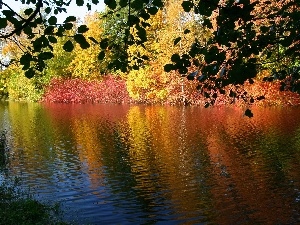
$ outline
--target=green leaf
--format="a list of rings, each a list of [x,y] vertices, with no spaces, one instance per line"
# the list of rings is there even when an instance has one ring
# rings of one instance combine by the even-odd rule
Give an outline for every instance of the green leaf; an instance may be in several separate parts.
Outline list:
[[[65,23],[72,22],[76,22],[76,17],[74,16],[70,16],[66,18],[64,22]]]
[[[32,45],[34,49],[34,51],[39,52],[40,52],[42,48],[47,47],[49,46],[49,42],[47,38],[43,35],[32,42]]]
[[[71,51],[75,48],[74,47],[73,43],[69,40],[63,45],[63,49],[67,52],[73,52]]]
[[[46,9],[45,7],[45,13],[50,14],[51,12],[51,7],[47,7]]]
[[[172,64],[166,64],[164,67],[164,71],[167,72],[169,72],[174,69],[174,65]]]
[[[281,43],[283,47],[289,47],[293,42],[293,37],[286,37],[282,40],[281,40],[280,44]]]
[[[96,44],[100,44],[99,43],[96,39],[92,37],[88,37],[88,39],[89,39]]]
[[[9,17],[13,17],[15,14],[13,11],[9,10],[3,10],[1,11],[4,16]]]
[[[48,19],[48,23],[51,25],[56,25],[57,24],[57,20],[56,16],[52,16]]]
[[[213,29],[212,23],[211,22],[208,18],[204,18],[203,21],[203,26],[206,26],[208,28]]]
[[[182,6],[185,12],[190,12],[191,8],[192,9],[194,5],[191,1],[183,1],[182,4]]]
[[[78,33],[84,33],[88,31],[89,29],[86,25],[82,25],[78,27]]]
[[[62,26],[59,26],[57,30],[56,35],[62,37],[65,30],[66,29]]]
[[[189,29],[185,29],[184,32],[184,34],[187,34],[191,32]]]
[[[99,0],[92,0],[92,3],[96,5],[99,3]]]
[[[6,27],[7,25],[7,19],[5,18],[0,18],[0,29],[2,29]]]
[[[177,54],[173,54],[171,57],[171,61],[176,63],[176,62],[180,61],[180,56]]]
[[[32,30],[31,27],[28,26],[24,28],[23,31],[26,35],[31,35],[32,34]]]
[[[150,19],[150,14],[148,13],[144,10],[143,9],[139,15],[139,16],[145,20],[146,20]]]
[[[253,117],[253,114],[251,110],[249,109],[248,108],[245,112],[245,116],[249,117],[249,118]]]
[[[48,38],[49,42],[53,43],[57,43],[57,41],[56,37],[52,36],[48,36]]]
[[[257,99],[258,101],[266,99],[265,98],[265,96],[261,96],[257,97]]]
[[[139,10],[143,8],[143,5],[140,0],[135,0],[131,2],[131,8],[134,10]]]
[[[116,9],[116,7],[117,5],[115,0],[104,0],[104,3],[112,10]]]
[[[84,0],[76,0],[77,7],[78,6],[83,6],[84,4]]]
[[[98,56],[98,60],[100,60],[100,61],[104,59],[105,55],[105,52],[103,51],[101,51]]]
[[[34,70],[31,68],[29,69],[25,72],[25,76],[29,79],[33,78],[35,74]]]
[[[50,59],[54,57],[54,54],[51,52],[41,52],[38,56],[38,58],[42,60],[46,60]]]
[[[141,58],[144,60],[149,60],[149,57],[145,55],[144,54]]]
[[[90,47],[90,45],[87,41],[85,37],[81,34],[77,34],[75,35],[74,36],[74,40],[79,44],[82,49],[86,49]]]
[[[63,26],[66,30],[71,30],[73,27],[73,23],[64,23]]]
[[[101,50],[102,49],[106,49],[107,48],[109,43],[108,42],[108,38],[103,39],[100,43]]]
[[[149,14],[154,15],[158,12],[158,7],[151,7],[147,9],[147,12],[149,12]]]
[[[263,26],[261,27],[260,28],[261,32],[264,33],[268,32],[270,30],[269,27]]]
[[[91,4],[89,3],[86,4],[88,11],[92,10],[91,9]]]
[[[139,24],[140,20],[137,16],[131,15],[130,14],[129,20],[132,26],[132,24]]]
[[[178,69],[178,70],[180,74],[186,74],[188,71],[189,70],[185,67],[183,66]]]
[[[179,37],[175,39],[174,42],[174,46],[178,44],[181,40],[181,37]]]
[[[161,0],[153,0],[152,3],[154,6],[159,7],[163,7],[163,1]]]
[[[22,55],[20,59],[20,64],[26,66],[26,65],[30,65],[30,63],[32,59],[32,58],[31,54],[27,53],[23,55]]]
[[[151,27],[151,24],[147,23],[142,21],[141,24],[144,28]]]
[[[128,2],[127,0],[120,0],[119,3],[120,7],[124,7],[127,6]]]
[[[52,34],[54,30],[54,26],[49,26],[45,28],[44,33],[47,34]]]
[[[32,8],[27,8],[24,12],[24,14],[30,16],[28,15],[32,14],[33,10]]]
[[[137,34],[140,39],[142,42],[146,42],[147,40],[147,35],[146,31],[143,27],[137,26],[136,27],[138,31]]]

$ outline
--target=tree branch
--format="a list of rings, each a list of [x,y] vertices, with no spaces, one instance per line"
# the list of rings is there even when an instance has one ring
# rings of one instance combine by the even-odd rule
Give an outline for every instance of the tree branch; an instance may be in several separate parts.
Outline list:
[[[5,6],[15,14],[23,20],[27,20],[25,19],[20,15],[13,10],[10,6],[5,3],[1,3],[2,0],[0,0],[0,6],[3,5]]]
[[[12,36],[13,35],[19,32],[20,31],[21,31],[26,27],[28,26],[30,22],[34,19],[39,12],[43,5],[43,4],[42,0],[38,0],[38,2],[37,2],[35,11],[33,12],[29,18],[25,19],[25,21],[22,25],[22,26],[19,27],[14,29],[11,33],[4,35],[0,35],[0,39],[5,39]]]

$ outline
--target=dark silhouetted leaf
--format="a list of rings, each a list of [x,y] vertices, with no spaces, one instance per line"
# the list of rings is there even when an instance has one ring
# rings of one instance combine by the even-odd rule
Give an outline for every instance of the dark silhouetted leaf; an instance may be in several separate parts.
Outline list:
[[[48,36],[48,38],[49,42],[53,43],[57,43],[57,41],[56,37],[52,36]]]
[[[145,20],[146,20],[150,19],[150,14],[148,13],[144,10],[143,9],[139,15],[139,16]]]
[[[57,20],[56,16],[52,16],[48,19],[48,23],[51,25],[56,25],[57,24]]]
[[[98,60],[100,60],[100,61],[104,59],[105,57],[105,52],[103,51],[101,51],[98,56]]]
[[[116,5],[116,0],[104,0],[104,2],[108,7],[109,8],[113,10],[116,9],[117,3]]]
[[[32,34],[32,30],[31,27],[28,26],[24,28],[23,31],[26,35],[31,35]]]
[[[74,16],[70,16],[66,18],[64,22],[65,23],[71,22],[75,22],[76,21],[76,17]]]
[[[90,29],[85,25],[81,25],[80,27],[79,25],[78,32],[79,33],[84,33],[88,31]]]
[[[6,28],[7,24],[7,19],[5,18],[0,18],[0,29]]]
[[[54,57],[54,54],[51,52],[41,52],[38,56],[38,58],[42,60],[46,60],[50,59]]]
[[[147,12],[152,15],[154,15],[158,12],[158,8],[156,7],[151,7],[147,9]]]
[[[49,26],[45,28],[44,33],[47,34],[52,34],[54,30],[54,26]]]
[[[33,69],[31,68],[26,71],[25,72],[25,76],[30,79],[34,77],[35,73]]]
[[[189,29],[185,29],[184,32],[184,34],[187,34],[191,32]]]
[[[84,4],[84,0],[76,0],[77,7],[78,6],[83,6]]]
[[[28,15],[32,14],[33,10],[32,8],[27,8],[24,12],[24,14],[30,16]]]
[[[258,99],[256,100],[260,100],[258,101],[263,100],[265,99],[265,96],[260,96],[256,98]]]
[[[175,39],[174,42],[174,46],[178,44],[181,40],[181,37],[179,37]]]
[[[169,72],[174,69],[174,65],[172,64],[166,64],[164,67],[164,71],[167,72]]]
[[[73,52],[71,51],[75,48],[74,47],[73,43],[69,40],[64,44],[63,49],[67,52]]]
[[[107,48],[109,43],[108,44],[108,39],[106,38],[104,39],[100,42],[100,45],[101,49],[106,49]]]
[[[249,117],[249,118],[253,117],[253,114],[251,110],[249,109],[248,108],[245,112],[245,116]]]
[[[20,64],[26,66],[26,65],[30,65],[30,63],[32,59],[32,58],[31,54],[27,53],[23,55],[22,55],[20,59]]]
[[[176,62],[180,61],[180,56],[177,54],[173,54],[171,57],[171,61],[176,63]]]
[[[182,6],[185,12],[190,12],[190,11],[193,7],[194,6],[192,2],[190,1],[183,1],[182,4]]]
[[[222,93],[224,95],[226,93],[224,89],[220,89],[219,91],[221,95]]]
[[[16,14],[12,11],[10,10],[2,10],[2,12],[1,10],[2,14],[8,18],[8,17],[12,17]]]
[[[71,30],[73,27],[73,23],[64,23],[63,26],[66,30]]]
[[[45,13],[50,14],[51,12],[51,7],[46,7],[45,9]]]
[[[85,37],[81,34],[77,34],[75,35],[74,36],[74,40],[79,44],[82,49],[86,49],[90,47],[90,45],[87,41]]]
[[[159,7],[163,7],[163,5],[164,5],[162,0],[153,0],[152,3],[154,6]]]
[[[96,44],[100,44],[99,43],[96,39],[92,37],[88,37],[88,39],[89,39]]]

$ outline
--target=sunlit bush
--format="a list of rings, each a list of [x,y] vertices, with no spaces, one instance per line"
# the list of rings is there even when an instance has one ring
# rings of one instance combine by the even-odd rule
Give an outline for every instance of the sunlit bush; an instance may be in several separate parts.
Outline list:
[[[125,82],[119,78],[110,75],[105,77],[102,81],[92,80],[94,81],[89,81],[78,79],[53,79],[46,91],[41,101],[47,102],[68,103],[129,103],[132,101],[129,96],[125,86]]]
[[[37,87],[37,84],[35,79],[30,79],[26,78],[23,71],[19,70],[8,70],[7,73],[9,73],[7,80],[8,80],[7,87],[8,94],[9,100],[18,101],[27,101],[32,102],[39,101],[41,98],[43,94],[43,87]]]

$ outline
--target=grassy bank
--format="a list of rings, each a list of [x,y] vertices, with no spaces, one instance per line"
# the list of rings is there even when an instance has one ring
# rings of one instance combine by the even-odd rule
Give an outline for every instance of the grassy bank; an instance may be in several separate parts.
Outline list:
[[[8,162],[7,151],[9,150],[6,145],[6,136],[4,131],[0,136],[0,225],[31,225],[48,224],[67,224],[62,222],[60,218],[61,213],[58,205],[51,206],[47,204],[42,203],[36,200],[27,192],[20,188],[20,181],[7,175],[6,168]]]
[[[0,224],[7,225],[21,225],[58,224],[68,224],[63,222],[60,218],[61,213],[58,205],[51,206],[40,202],[32,198],[29,193],[23,192],[19,187],[18,180],[12,180],[6,177],[7,178],[2,178],[0,188]]]

